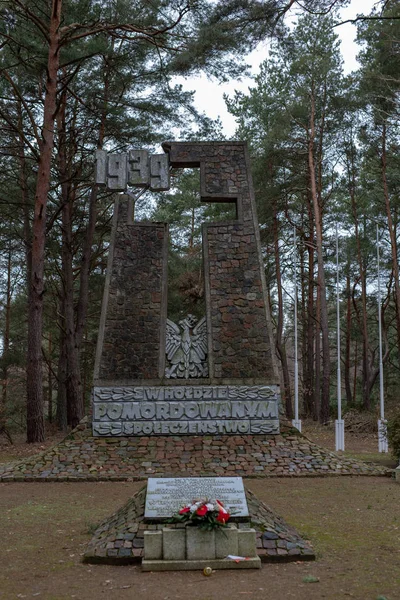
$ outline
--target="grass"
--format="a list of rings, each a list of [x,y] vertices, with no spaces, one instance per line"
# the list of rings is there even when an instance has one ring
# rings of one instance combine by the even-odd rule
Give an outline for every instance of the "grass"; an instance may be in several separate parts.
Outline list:
[[[268,564],[259,571],[246,572],[234,571],[213,573],[212,577],[203,577],[200,572],[166,573],[141,573],[139,567],[115,567],[104,565],[84,565],[81,561],[85,548],[97,523],[123,505],[143,483],[18,483],[2,485],[0,497],[0,533],[3,555],[0,576],[0,599],[5,600],[36,595],[43,600],[74,598],[85,600],[115,597],[119,600],[131,599],[133,586],[136,596],[143,600],[188,599],[235,600],[239,598],[262,598],[267,596],[279,600],[336,600],[348,597],[367,600],[384,596],[388,600],[397,600],[400,587],[399,559],[400,555],[400,486],[390,479],[365,477],[249,480],[246,484],[262,500],[268,504],[311,541],[317,553],[317,560],[312,563]]]

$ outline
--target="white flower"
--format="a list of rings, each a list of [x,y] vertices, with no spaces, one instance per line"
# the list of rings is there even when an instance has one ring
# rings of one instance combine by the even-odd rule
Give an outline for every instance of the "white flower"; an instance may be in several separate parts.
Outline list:
[[[190,507],[190,512],[192,513],[196,512],[197,508],[198,510],[198,505],[194,504],[191,506]]]
[[[208,503],[205,505],[208,511],[213,511],[214,509],[214,505],[210,503]]]

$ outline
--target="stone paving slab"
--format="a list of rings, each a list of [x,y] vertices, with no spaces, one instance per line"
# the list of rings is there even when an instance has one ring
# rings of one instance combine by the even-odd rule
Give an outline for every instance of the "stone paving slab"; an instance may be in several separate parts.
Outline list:
[[[89,543],[84,556],[84,562],[91,563],[114,564],[127,564],[140,562],[143,556],[144,540],[144,532],[161,530],[167,527],[176,528],[183,528],[183,524],[173,525],[146,523],[144,516],[144,510],[147,486],[145,486],[132,497],[126,504],[100,524]],[[249,510],[249,521],[244,523],[237,523],[238,529],[251,527],[256,530],[256,544],[258,557],[265,562],[283,562],[303,560],[315,560],[315,554],[310,542],[302,538],[300,534],[269,507],[258,499],[250,490],[246,489],[246,497]]]
[[[392,470],[340,455],[316,445],[290,426],[281,423],[281,435],[247,435],[183,436],[112,438],[94,438],[91,433],[91,424],[86,417],[71,434],[55,446],[16,464],[0,467],[0,482],[25,481],[134,481],[156,476],[164,477],[213,476],[273,477],[359,475],[392,476]]]

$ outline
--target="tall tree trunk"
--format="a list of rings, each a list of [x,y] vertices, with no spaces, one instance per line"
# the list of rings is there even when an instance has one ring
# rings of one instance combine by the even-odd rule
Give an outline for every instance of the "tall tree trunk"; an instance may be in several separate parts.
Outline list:
[[[350,377],[351,351],[351,327],[352,321],[351,300],[350,277],[349,271],[346,276],[346,328],[345,354],[344,367],[344,373],[346,396],[346,402],[348,407],[352,406],[353,403]],[[349,270],[349,263],[348,268]]]
[[[313,204],[316,233],[317,262],[318,266],[318,284],[320,295],[320,324],[322,336],[322,377],[321,400],[320,421],[325,424],[329,419],[330,366],[328,316],[323,256],[323,246],[322,213],[321,208],[317,193],[314,152],[315,128],[315,99],[313,90],[311,94],[311,102],[310,125],[308,148],[308,158],[311,189],[311,193]]]
[[[51,161],[54,142],[54,125],[57,107],[56,99],[57,93],[57,76],[59,65],[59,31],[61,19],[62,0],[52,0],[51,5],[47,70],[47,77],[43,111],[43,121],[35,199],[34,214],[32,232],[32,274],[30,286],[28,317],[27,397],[27,439],[28,443],[44,441],[45,433],[44,427],[42,353],[41,345],[42,339],[44,282],[44,258],[45,246],[47,197],[50,186]]]
[[[32,275],[32,232],[30,215],[31,211],[29,191],[27,183],[27,172],[23,131],[24,127],[21,101],[19,98],[16,103],[18,119],[18,133],[16,143],[18,150],[19,174],[18,179],[21,198],[23,217],[23,234],[25,257],[25,262],[26,268],[25,275],[26,289],[28,301],[28,312],[31,301],[31,295],[32,291],[31,287]]]
[[[72,322],[69,329],[68,324],[73,316],[70,308],[74,306],[73,291],[71,284],[72,271],[68,275],[69,285],[66,281],[66,288],[71,290],[72,296],[66,307],[69,317],[64,320],[64,327],[66,327],[66,334],[63,339],[63,343],[67,344],[69,349],[65,349],[65,354],[70,357],[69,363],[74,374],[73,379],[61,377],[59,382],[60,406],[63,402],[66,395],[68,399],[68,404],[71,408],[71,398],[69,390],[61,389],[63,385],[73,389],[72,396],[75,409],[68,411],[69,415],[68,420],[73,427],[84,415],[84,389],[81,382],[81,358],[82,344],[89,302],[89,279],[91,266],[92,252],[97,215],[97,202],[98,188],[94,184],[89,197],[88,222],[83,246],[79,278],[79,294],[76,307],[76,321],[73,329]],[[103,148],[109,105],[111,66],[106,60],[104,71],[104,100],[99,129],[98,150]],[[79,378],[79,396],[74,392]],[[65,122],[62,128],[65,135]],[[65,255],[65,261],[69,260]],[[68,220],[66,213],[64,217]],[[71,220],[72,214],[68,219]]]
[[[314,413],[313,417],[315,421],[320,420],[321,402],[320,404],[321,392],[321,327],[320,329],[321,312],[320,308],[321,302],[320,297],[321,299],[320,287],[317,286],[316,310],[315,319],[316,322],[315,327],[315,368]]]
[[[18,117],[18,135],[16,140],[16,144],[18,148],[19,176],[18,178],[21,195],[21,199],[23,214],[23,233],[25,252],[26,272],[25,276],[27,293],[28,297],[30,293],[30,283],[32,280],[32,234],[30,218],[30,200],[27,182],[27,174],[24,139],[23,132],[24,127],[21,102],[19,98],[16,104]]]
[[[354,363],[353,386],[353,399],[354,405],[356,404],[357,384],[357,372],[358,362],[357,364],[358,358],[358,341],[357,338],[355,342]]]
[[[76,330],[76,347],[80,353],[82,342],[85,326],[89,301],[89,279],[92,255],[92,251],[97,215],[97,186],[93,186],[90,193],[89,206],[88,223],[86,231],[80,269],[80,278],[79,295],[77,307]]]
[[[287,359],[286,349],[284,345],[282,337],[283,331],[283,299],[281,273],[279,249],[278,228],[278,220],[275,203],[274,202],[273,211],[273,226],[275,265],[278,296],[278,315],[276,331],[276,347],[279,358],[281,362],[282,372],[284,387],[283,391],[285,408],[286,415],[289,420],[293,419],[293,410],[291,398],[291,394],[289,373]]]
[[[67,366],[66,345],[64,340],[65,336],[64,319],[61,320],[60,327],[60,333],[59,356],[57,374],[57,395],[56,418],[58,428],[62,431],[67,431],[68,425],[67,402]],[[60,314],[64,316],[63,299],[61,299]]]
[[[49,342],[48,351],[49,355],[48,364],[48,419],[49,423],[53,423],[53,381],[51,364],[52,346],[52,339],[51,332],[49,332]]]
[[[89,299],[89,279],[93,245],[97,215],[97,203],[98,187],[94,184],[91,190],[89,199],[88,222],[83,248],[80,273],[80,277],[79,296],[77,306],[76,333],[76,345],[79,354],[80,352],[86,321]],[[100,123],[98,142],[97,146],[99,150],[103,149],[109,106],[110,84],[110,78],[112,73],[112,69],[110,63],[106,62],[104,73],[104,100]],[[111,41],[112,46],[115,42]],[[133,205],[134,210],[134,201],[132,201]]]
[[[8,397],[8,366],[10,342],[11,305],[12,295],[12,261],[11,263],[12,254],[10,244],[7,254],[7,271],[6,294],[6,299],[4,308],[5,316],[5,325],[3,333],[3,345],[2,360],[3,364],[2,371],[2,390],[0,402],[0,435],[3,433],[12,444],[12,439],[6,423],[6,409]]]
[[[83,399],[78,354],[75,342],[74,286],[73,261],[73,237],[72,220],[74,201],[74,191],[71,185],[71,176],[67,158],[66,139],[66,125],[65,121],[66,111],[66,89],[61,95],[59,111],[57,118],[57,125],[59,142],[58,157],[61,181],[62,201],[62,247],[63,299],[65,335],[64,339],[67,368],[66,386],[68,423],[74,428],[84,416]]]
[[[400,367],[400,292],[399,267],[397,253],[397,247],[396,232],[392,217],[387,180],[387,156],[386,139],[387,133],[386,122],[384,122],[382,128],[382,138],[381,161],[382,177],[383,191],[390,238],[392,262],[392,267],[394,279],[395,295],[397,343],[398,359]]]
[[[383,364],[385,364],[388,358],[390,353],[390,349],[387,338],[387,334],[385,324],[385,312],[389,304],[390,299],[391,295],[391,289],[393,280],[392,276],[389,281],[387,297],[382,303],[381,312],[382,336],[382,341],[384,350],[383,354],[382,359]],[[380,369],[379,364],[373,369],[373,361],[369,369],[370,377],[367,383],[368,387],[368,393],[370,397],[374,386],[378,377]]]
[[[361,327],[363,346],[362,358],[363,392],[363,405],[366,410],[370,410],[370,396],[368,383],[370,378],[369,351],[368,316],[367,309],[367,286],[365,266],[362,254],[356,198],[356,188],[355,173],[354,154],[355,150],[352,143],[347,169],[348,171],[348,185],[354,223],[357,252],[357,257],[359,273],[359,278],[361,285]]]
[[[307,359],[310,352],[307,341],[307,293],[307,279],[305,269],[305,251],[302,247],[299,252],[300,281],[301,289],[301,302],[300,304],[301,320],[302,327],[301,327],[302,371],[303,372],[302,383],[303,412],[305,416],[310,417],[312,414],[312,406],[309,405],[311,387],[308,379],[307,364]]]
[[[308,290],[307,305],[307,317],[304,321],[306,329],[306,349],[305,356],[303,360],[303,377],[304,403],[307,408],[307,413],[315,419],[315,415],[319,413],[319,409],[315,406],[317,402],[319,407],[319,388],[314,380],[315,375],[314,370],[314,353],[315,339],[320,329],[316,325],[316,316],[314,313],[314,291],[315,287],[314,276],[314,222],[311,198],[307,192],[307,205],[309,233],[307,241],[308,263],[307,290]]]

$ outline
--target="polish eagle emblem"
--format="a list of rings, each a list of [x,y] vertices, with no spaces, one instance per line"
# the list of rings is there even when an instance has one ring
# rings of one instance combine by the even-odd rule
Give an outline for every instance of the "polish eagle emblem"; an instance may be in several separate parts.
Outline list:
[[[186,378],[184,379],[203,377],[208,377],[208,366],[206,358],[208,353],[207,340],[207,333],[206,318],[204,317],[197,322],[197,318],[193,315],[189,314],[186,318],[180,320],[178,325],[169,319],[167,319],[166,326],[166,350],[167,364],[165,374],[167,378]]]

